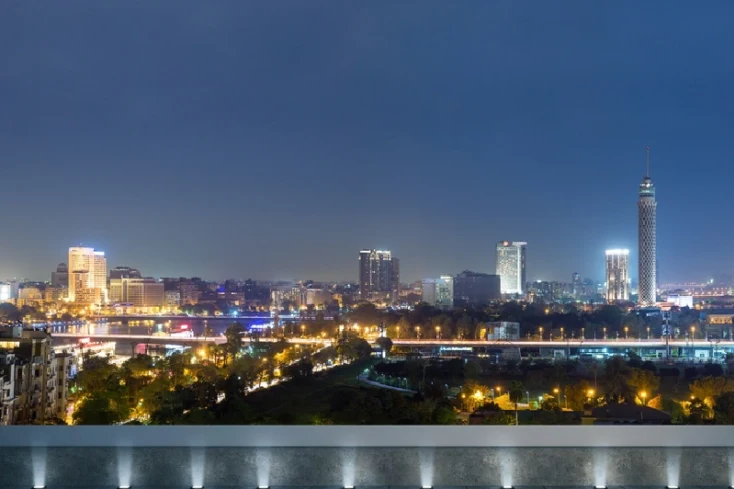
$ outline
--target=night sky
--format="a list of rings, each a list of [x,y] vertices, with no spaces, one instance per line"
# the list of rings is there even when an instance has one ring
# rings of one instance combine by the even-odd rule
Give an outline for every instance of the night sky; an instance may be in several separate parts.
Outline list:
[[[731,200],[734,171],[734,2],[590,1],[227,1],[3,1],[0,5],[0,167],[2,171],[3,226],[0,235],[0,278],[19,276],[45,280],[71,247],[80,243],[107,251],[110,267],[129,264],[152,276],[195,275],[213,279],[357,279],[357,251],[364,247],[388,248],[400,258],[403,282],[463,270],[494,271],[495,242],[502,239],[528,241],[528,277],[569,281],[573,271],[602,280],[605,248],[630,247],[633,278],[637,267],[637,188],[644,173],[645,145],[651,145],[651,173],[658,190],[658,252],[661,281],[708,279],[716,271],[734,271]]]

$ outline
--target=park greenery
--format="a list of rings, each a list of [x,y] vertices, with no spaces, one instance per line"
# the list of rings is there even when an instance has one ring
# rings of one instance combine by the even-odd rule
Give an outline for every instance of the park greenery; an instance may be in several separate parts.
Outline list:
[[[72,387],[73,423],[79,424],[458,424],[481,412],[483,424],[566,424],[578,421],[567,414],[587,412],[595,407],[611,404],[644,405],[670,413],[675,424],[734,424],[734,381],[719,363],[682,368],[645,361],[632,353],[625,357],[617,356],[590,365],[583,362],[530,359],[496,362],[488,358],[423,359],[417,356],[376,359],[368,342],[347,330],[331,346],[306,348],[283,341],[242,343],[245,327],[233,323],[225,333],[226,342],[219,345],[204,345],[160,359],[140,354],[117,366],[105,358],[87,357]],[[380,340],[381,351],[391,351],[390,339]],[[531,417],[519,415],[532,410]]]
[[[388,337],[398,339],[402,338],[433,337],[439,335],[443,338],[462,339],[485,339],[489,323],[499,321],[517,322],[520,326],[519,334],[521,338],[539,339],[541,335],[545,338],[621,338],[625,337],[644,338],[651,334],[659,336],[661,321],[660,316],[648,318],[641,317],[633,310],[628,310],[615,305],[603,305],[588,311],[578,308],[574,303],[549,305],[541,303],[506,302],[478,308],[462,307],[451,310],[442,310],[421,302],[411,310],[381,310],[370,304],[360,304],[348,314],[349,322],[369,327],[373,325],[383,325]],[[699,312],[686,308],[674,308],[673,325],[681,331],[690,331],[692,326],[695,334],[701,335]]]

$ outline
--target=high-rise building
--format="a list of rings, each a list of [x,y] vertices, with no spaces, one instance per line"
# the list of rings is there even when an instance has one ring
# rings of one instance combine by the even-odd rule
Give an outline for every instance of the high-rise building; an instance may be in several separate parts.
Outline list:
[[[68,295],[69,301],[87,304],[107,303],[107,262],[103,251],[97,251],[92,248],[78,247],[70,247],[69,252],[69,291]]]
[[[479,305],[494,301],[501,300],[501,281],[499,275],[494,275],[469,271],[466,270],[456,275],[454,279],[454,300],[457,305]]]
[[[422,301],[441,309],[453,309],[454,287],[454,280],[452,276],[447,275],[443,275],[436,279],[424,279],[422,290]]]
[[[500,276],[501,294],[524,295],[527,281],[526,268],[526,254],[527,242],[517,242],[501,241],[497,243],[496,254],[496,273]]]
[[[656,247],[656,211],[657,205],[655,195],[655,188],[649,174],[649,146],[646,150],[646,174],[639,187],[638,214],[638,279],[639,283],[638,292],[638,304],[643,307],[654,305],[656,301],[657,284],[656,275],[657,270]]]
[[[11,298],[11,285],[7,283],[0,283],[0,302],[9,302]]]
[[[606,298],[609,303],[613,303],[617,301],[625,301],[629,300],[629,290],[630,286],[629,269],[629,250],[625,249],[612,249],[606,251]]]
[[[577,299],[582,295],[582,282],[580,273],[574,272],[572,275],[572,284],[571,282],[572,291],[571,291],[574,298]]]
[[[372,250],[361,250],[359,254],[359,270],[360,298],[364,300],[389,298],[393,300],[397,300],[399,295],[399,259],[392,257],[391,251],[370,249]]]
[[[69,279],[68,266],[64,263],[60,263],[57,267],[56,271],[51,273],[51,285],[55,287],[63,288],[67,288]]]
[[[112,279],[110,281],[110,300],[115,303],[122,303],[141,308],[159,308],[164,306],[165,298],[164,284],[152,278],[129,278]]]

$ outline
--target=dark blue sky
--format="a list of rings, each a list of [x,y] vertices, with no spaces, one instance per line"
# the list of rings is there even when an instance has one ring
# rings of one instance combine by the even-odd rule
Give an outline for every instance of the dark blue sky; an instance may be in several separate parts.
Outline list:
[[[198,275],[210,278],[273,278],[356,279],[358,249],[384,246],[400,257],[404,281],[468,269],[493,271],[495,242],[501,239],[529,241],[529,278],[568,280],[573,271],[601,279],[605,248],[630,247],[636,276],[636,192],[644,170],[644,146],[652,146],[652,176],[658,188],[658,250],[661,281],[708,278],[714,271],[733,271],[734,228],[730,225],[734,154],[734,3],[726,0],[698,3],[651,1],[369,1],[105,1],[33,2],[10,0],[0,3],[0,159],[4,206],[0,250],[0,277],[46,278],[71,245],[82,243],[106,250],[111,266],[127,264],[151,275]]]

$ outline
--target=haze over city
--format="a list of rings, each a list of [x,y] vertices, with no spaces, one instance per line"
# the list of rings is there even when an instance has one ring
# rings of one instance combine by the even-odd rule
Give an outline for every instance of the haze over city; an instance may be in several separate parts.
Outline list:
[[[637,264],[637,188],[645,170],[645,146],[651,146],[651,174],[657,188],[659,281],[704,280],[717,271],[730,271],[732,230],[726,226],[731,176],[734,74],[727,61],[734,43],[730,22],[734,5],[716,1],[717,9],[678,4],[615,2],[614,7],[588,3],[493,2],[489,3],[375,2],[360,6],[325,2],[183,2],[175,9],[150,4],[119,8],[75,2],[5,4],[0,17],[0,152],[7,209],[0,241],[0,277],[47,278],[72,244],[105,249],[112,265],[132,265],[153,276],[201,276],[209,278],[356,280],[358,251],[363,248],[387,248],[400,257],[404,282],[461,270],[494,271],[496,242],[503,239],[528,241],[528,279],[569,280],[572,272],[603,279],[605,248],[628,248]]]

